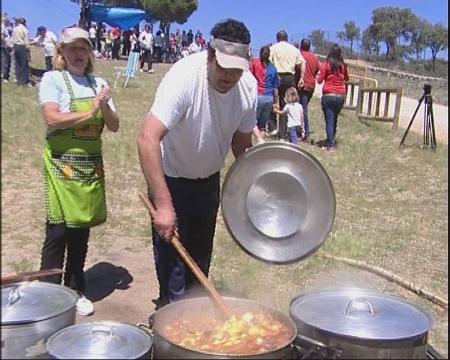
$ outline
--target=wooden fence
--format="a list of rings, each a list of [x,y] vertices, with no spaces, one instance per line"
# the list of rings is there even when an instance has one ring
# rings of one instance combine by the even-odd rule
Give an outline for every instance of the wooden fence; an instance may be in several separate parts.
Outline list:
[[[397,88],[360,88],[359,91],[358,102],[356,112],[359,120],[369,120],[385,122],[393,122],[392,130],[396,131],[398,129],[402,92],[402,87]]]
[[[393,124],[392,130],[397,130],[399,121],[400,111],[402,92],[402,88],[390,88],[368,87],[364,86],[363,80],[351,80],[346,82],[346,94],[344,106],[343,108],[349,110],[355,110],[358,118],[358,120],[369,120],[387,122],[392,122]]]

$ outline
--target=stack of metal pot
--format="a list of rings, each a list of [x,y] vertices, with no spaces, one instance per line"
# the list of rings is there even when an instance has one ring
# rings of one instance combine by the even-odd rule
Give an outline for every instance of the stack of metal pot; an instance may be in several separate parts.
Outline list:
[[[21,282],[2,286],[1,333],[1,350],[2,358],[48,358],[45,348],[45,343],[50,336],[59,330],[75,323],[76,305],[78,296],[76,292],[66,287],[50,283],[33,281],[34,282]]]

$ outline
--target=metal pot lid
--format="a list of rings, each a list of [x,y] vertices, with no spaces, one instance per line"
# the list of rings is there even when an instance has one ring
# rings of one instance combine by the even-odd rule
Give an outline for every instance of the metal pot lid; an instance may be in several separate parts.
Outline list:
[[[369,290],[354,288],[347,288],[343,289],[333,289],[317,290],[305,293],[292,300],[290,307],[290,315],[296,323],[300,333],[303,328],[323,333],[363,340],[386,341],[404,340],[425,336],[432,326],[431,317],[421,309],[399,297]]]
[[[6,285],[1,287],[1,324],[6,325],[21,324],[44,320],[54,317],[74,308],[79,297],[76,292],[71,289],[64,286],[46,282],[32,281],[34,282],[23,282]]]
[[[223,184],[221,208],[225,223],[234,240],[247,252],[258,259],[272,263],[288,263],[300,260],[310,255],[319,248],[331,230],[335,213],[335,195],[330,179],[319,161],[309,153],[299,147],[289,143],[273,142],[255,146],[237,159],[227,173]]]
[[[62,359],[134,359],[139,358],[144,355],[150,350],[152,342],[149,334],[135,326],[131,325],[107,321],[101,321],[74,325],[61,329],[50,337],[46,344],[47,352],[52,356]]]

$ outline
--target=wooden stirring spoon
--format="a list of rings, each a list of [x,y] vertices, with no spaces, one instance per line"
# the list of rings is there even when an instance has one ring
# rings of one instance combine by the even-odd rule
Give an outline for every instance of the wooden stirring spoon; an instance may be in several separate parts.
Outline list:
[[[198,280],[206,289],[217,304],[227,319],[232,316],[232,312],[224,302],[220,295],[204,274],[176,236],[172,236],[170,242],[194,274]],[[146,196],[142,193],[138,194],[145,205],[152,219],[154,218],[156,212],[154,206]]]

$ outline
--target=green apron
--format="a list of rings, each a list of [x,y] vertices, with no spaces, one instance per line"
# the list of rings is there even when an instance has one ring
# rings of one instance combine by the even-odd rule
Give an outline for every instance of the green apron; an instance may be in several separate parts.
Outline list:
[[[44,164],[44,178],[47,221],[51,224],[65,223],[67,227],[77,228],[82,227],[91,227],[106,222],[106,210],[105,187],[102,153],[101,135],[104,125],[103,118],[99,110],[96,115],[81,125],[71,128],[55,130],[47,134],[45,144],[43,156]],[[93,97],[75,98],[67,73],[62,70],[62,74],[70,96],[70,112],[88,111],[92,106]],[[87,76],[90,88],[96,93],[91,77]]]

